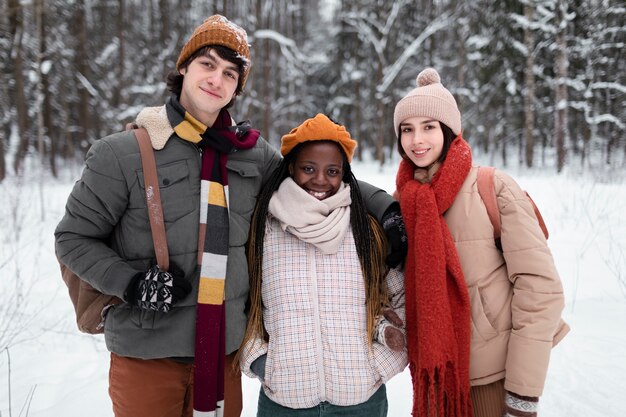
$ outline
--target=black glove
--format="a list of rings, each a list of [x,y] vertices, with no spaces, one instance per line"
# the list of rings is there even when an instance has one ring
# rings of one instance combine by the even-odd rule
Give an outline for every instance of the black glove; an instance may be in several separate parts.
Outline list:
[[[164,312],[168,312],[175,303],[185,297],[191,290],[191,284],[185,279],[183,271],[174,264],[170,264],[169,272],[162,271],[157,265],[153,265],[148,271],[136,275],[131,282],[126,293],[126,299],[129,303],[133,303],[143,309]]]
[[[387,210],[383,216],[382,221],[382,225],[386,235],[389,247],[389,252],[385,262],[389,267],[394,268],[401,264],[404,260],[408,251],[408,239],[406,233],[405,227],[398,203],[393,203]]]

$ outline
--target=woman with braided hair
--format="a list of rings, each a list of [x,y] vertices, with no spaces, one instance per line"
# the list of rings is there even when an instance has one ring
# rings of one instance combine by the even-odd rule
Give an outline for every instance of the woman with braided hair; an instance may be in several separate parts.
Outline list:
[[[283,160],[260,194],[252,221],[247,252],[250,272],[250,304],[249,322],[240,353],[241,370],[249,376],[259,378],[262,383],[257,416],[317,416],[322,409],[325,415],[360,416],[387,416],[385,382],[406,367],[406,356],[401,319],[404,315],[403,275],[396,269],[389,270],[385,265],[386,243],[381,227],[368,213],[350,165],[356,143],[345,129],[321,113],[283,136],[281,150]],[[382,314],[385,307],[392,307],[398,316]]]
[[[413,383],[413,417],[462,417],[536,417],[538,398],[542,393],[552,347],[566,334],[569,328],[560,319],[564,303],[562,285],[544,236],[527,197],[514,180],[503,172],[495,171],[494,182],[502,228],[500,239],[501,248],[495,243],[493,226],[477,189],[477,167],[472,166],[471,150],[461,135],[461,116],[453,95],[441,84],[438,72],[429,67],[417,76],[417,86],[397,103],[394,114],[394,126],[401,160],[396,179],[397,193],[409,240],[409,252],[405,263],[406,325],[409,362]]]

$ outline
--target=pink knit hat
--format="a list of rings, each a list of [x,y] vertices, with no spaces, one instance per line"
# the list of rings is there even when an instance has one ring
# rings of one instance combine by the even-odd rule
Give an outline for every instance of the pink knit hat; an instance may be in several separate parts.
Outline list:
[[[428,68],[419,73],[416,80],[417,87],[410,92],[396,104],[394,115],[394,128],[397,136],[399,132],[400,123],[409,118],[417,116],[426,117],[430,117],[445,124],[452,130],[454,134],[459,135],[462,129],[461,122],[461,116],[454,98],[450,92],[441,84],[440,77],[437,71],[432,68]]]

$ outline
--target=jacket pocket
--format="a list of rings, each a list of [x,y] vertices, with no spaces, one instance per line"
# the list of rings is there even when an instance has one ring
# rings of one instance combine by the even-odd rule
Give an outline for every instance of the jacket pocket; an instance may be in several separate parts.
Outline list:
[[[498,331],[489,320],[485,312],[479,287],[477,286],[468,287],[470,299],[471,311],[472,333],[476,336],[485,341],[487,341],[498,335]]]
[[[176,220],[193,211],[195,207],[190,202],[195,201],[192,197],[189,168],[186,161],[182,160],[157,167],[159,188],[164,218],[165,222],[171,222]],[[143,170],[141,169],[137,171],[138,182],[143,196],[143,206],[145,206],[145,186]]]
[[[257,197],[261,187],[261,178],[258,164],[251,161],[233,160],[229,160],[227,164],[229,187],[231,191],[229,198],[230,209],[238,214],[250,216],[256,204]]]
[[[230,247],[242,246],[247,242],[251,217],[257,201],[257,197],[260,191],[262,178],[260,172],[258,164],[252,161],[236,160],[229,160],[227,164],[228,173],[229,195],[230,229],[229,234],[230,238],[229,243]]]
[[[274,347],[272,343],[268,343],[268,349],[266,358],[265,369],[265,373],[264,378],[262,383],[270,392],[274,393],[277,391],[277,387],[274,381],[274,376],[280,365],[280,364],[276,359],[275,345]]]

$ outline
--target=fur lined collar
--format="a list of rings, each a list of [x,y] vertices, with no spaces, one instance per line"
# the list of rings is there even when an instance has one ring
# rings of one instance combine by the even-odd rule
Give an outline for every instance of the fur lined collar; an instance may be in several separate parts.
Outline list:
[[[173,128],[170,124],[166,111],[165,105],[157,107],[146,107],[140,111],[136,118],[136,124],[140,127],[146,128],[150,137],[153,149],[158,150],[163,149],[171,136],[174,132]],[[231,117],[232,125],[236,124],[235,120]]]
[[[165,107],[164,105],[159,107],[146,107],[139,113],[136,119],[136,122],[139,127],[144,127],[148,132],[152,145],[155,150],[162,150],[169,139],[174,132],[174,130],[170,124],[167,116]]]

